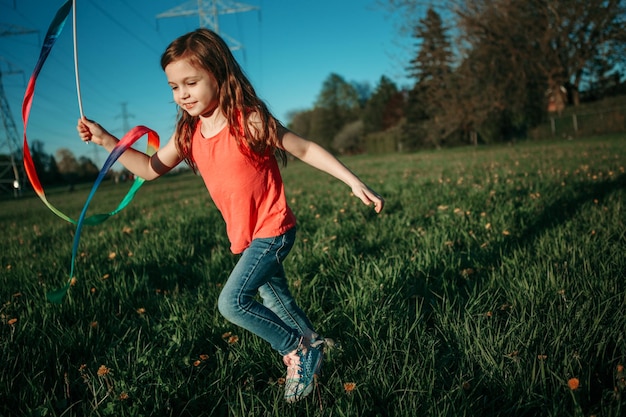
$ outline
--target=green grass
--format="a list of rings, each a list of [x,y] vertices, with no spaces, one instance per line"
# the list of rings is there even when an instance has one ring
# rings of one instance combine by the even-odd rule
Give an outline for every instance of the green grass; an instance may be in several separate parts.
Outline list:
[[[285,374],[280,357],[262,340],[229,324],[218,313],[216,303],[220,288],[237,259],[229,253],[224,225],[200,179],[184,173],[146,184],[129,207],[102,225],[83,229],[76,268],[77,282],[61,305],[47,303],[44,293],[62,286],[68,278],[74,227],[53,215],[35,196],[0,203],[0,220],[4,231],[0,251],[0,416],[345,416],[621,416],[626,414],[626,375],[619,366],[626,364],[626,172],[626,141],[623,135],[571,141],[522,143],[512,146],[455,149],[411,154],[344,158],[345,162],[388,201],[380,216],[351,196],[345,185],[296,161],[283,170],[289,201],[299,220],[298,240],[285,265],[296,299],[323,334],[341,343],[328,351],[318,392],[294,406],[284,403],[279,379]],[[89,190],[85,188],[69,193],[62,189],[49,191],[51,201],[76,219]],[[103,184],[90,208],[91,213],[113,210],[129,185]],[[567,387],[571,378],[579,380],[578,390]],[[356,383],[354,391],[346,392],[344,383]],[[97,374],[103,364],[109,373]]]

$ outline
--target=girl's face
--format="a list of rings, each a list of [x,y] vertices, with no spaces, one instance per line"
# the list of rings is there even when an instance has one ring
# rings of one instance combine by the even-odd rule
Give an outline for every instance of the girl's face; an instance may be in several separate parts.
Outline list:
[[[169,84],[172,89],[174,101],[184,110],[188,112],[190,116],[210,116],[218,106],[219,100],[219,90],[217,82],[211,73],[206,70],[194,66],[186,59],[179,59],[168,64],[165,68],[165,73]]]

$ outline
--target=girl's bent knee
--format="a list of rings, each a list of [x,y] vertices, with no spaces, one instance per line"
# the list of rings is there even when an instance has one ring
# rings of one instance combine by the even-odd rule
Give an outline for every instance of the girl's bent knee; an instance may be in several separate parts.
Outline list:
[[[218,298],[218,310],[223,317],[232,322],[234,318],[237,314],[238,309],[235,300],[231,296],[225,295],[223,291]]]

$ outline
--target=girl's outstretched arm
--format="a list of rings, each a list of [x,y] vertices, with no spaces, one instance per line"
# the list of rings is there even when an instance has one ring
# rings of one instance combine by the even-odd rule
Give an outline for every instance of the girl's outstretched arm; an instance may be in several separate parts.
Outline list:
[[[283,149],[304,162],[335,177],[351,187],[353,194],[361,200],[364,204],[369,205],[373,204],[376,212],[380,213],[384,205],[384,199],[359,179],[355,174],[336,158],[322,147],[315,143],[305,139],[286,129],[281,127],[279,133]]]
[[[173,137],[151,157],[146,154],[132,148],[127,149],[120,157],[118,161],[134,174],[146,180],[152,180],[157,178],[169,171],[181,161],[177,151]],[[110,153],[119,141],[119,140],[97,123],[83,117],[78,120],[77,130],[82,140],[86,142],[90,141],[105,148]]]

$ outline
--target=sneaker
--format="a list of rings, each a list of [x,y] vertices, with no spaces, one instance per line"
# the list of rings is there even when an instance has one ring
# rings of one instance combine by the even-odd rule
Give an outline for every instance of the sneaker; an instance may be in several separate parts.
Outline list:
[[[323,357],[323,339],[312,340],[306,347],[302,341],[296,350],[283,357],[283,361],[287,366],[287,376],[285,384],[285,400],[290,403],[298,401],[310,394],[313,390],[315,380],[319,374]]]

